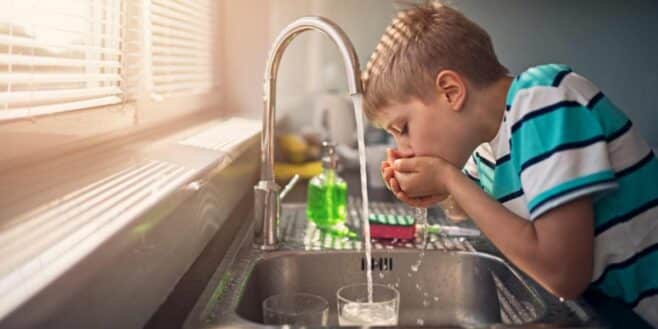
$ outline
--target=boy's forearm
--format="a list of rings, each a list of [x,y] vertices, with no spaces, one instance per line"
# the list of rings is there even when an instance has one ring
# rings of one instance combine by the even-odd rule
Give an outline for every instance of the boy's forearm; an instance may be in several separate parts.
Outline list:
[[[518,216],[490,197],[478,186],[455,170],[456,173],[451,174],[447,187],[452,197],[462,208],[469,217],[473,219],[484,233],[508,259],[551,291],[564,297],[574,297],[572,292],[580,289],[581,283],[577,288],[570,287],[566,289],[554,288],[558,286],[562,287],[565,283],[565,277],[573,275],[564,270],[567,264],[563,264],[547,250],[547,246],[540,243],[540,238],[533,222]]]

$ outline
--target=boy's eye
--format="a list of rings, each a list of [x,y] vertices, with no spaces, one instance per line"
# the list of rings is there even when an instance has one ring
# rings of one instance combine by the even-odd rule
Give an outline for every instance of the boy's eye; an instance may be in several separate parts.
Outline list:
[[[406,135],[408,131],[408,126],[405,124],[400,127],[400,134],[402,135]]]

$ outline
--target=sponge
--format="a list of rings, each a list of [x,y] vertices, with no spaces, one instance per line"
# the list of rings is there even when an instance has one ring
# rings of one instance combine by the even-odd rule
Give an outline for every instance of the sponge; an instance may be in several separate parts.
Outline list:
[[[370,232],[371,238],[380,239],[389,239],[412,240],[415,236],[415,218],[409,215],[385,214],[370,214],[368,219],[370,224]]]

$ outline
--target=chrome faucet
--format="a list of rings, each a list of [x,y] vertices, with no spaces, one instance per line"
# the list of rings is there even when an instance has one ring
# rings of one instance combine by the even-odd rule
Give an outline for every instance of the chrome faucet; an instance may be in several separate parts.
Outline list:
[[[270,51],[265,72],[264,83],[264,99],[263,126],[261,137],[261,179],[254,188],[255,197],[254,202],[255,209],[254,246],[264,250],[272,250],[278,248],[278,223],[280,212],[280,188],[274,180],[274,140],[276,93],[276,79],[281,58],[286,48],[293,39],[302,32],[310,30],[317,30],[324,33],[337,45],[345,63],[349,91],[351,95],[361,94],[362,89],[360,75],[359,61],[353,46],[345,33],[334,22],[322,17],[303,17],[296,20],[284,28],[277,37]]]

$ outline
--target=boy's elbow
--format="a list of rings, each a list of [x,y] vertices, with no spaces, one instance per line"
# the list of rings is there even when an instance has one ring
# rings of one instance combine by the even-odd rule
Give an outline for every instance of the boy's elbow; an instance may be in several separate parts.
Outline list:
[[[554,270],[546,281],[544,287],[556,296],[566,299],[576,299],[587,289],[590,283],[592,274],[591,269],[587,270],[582,269],[576,270],[571,270],[564,268]]]

